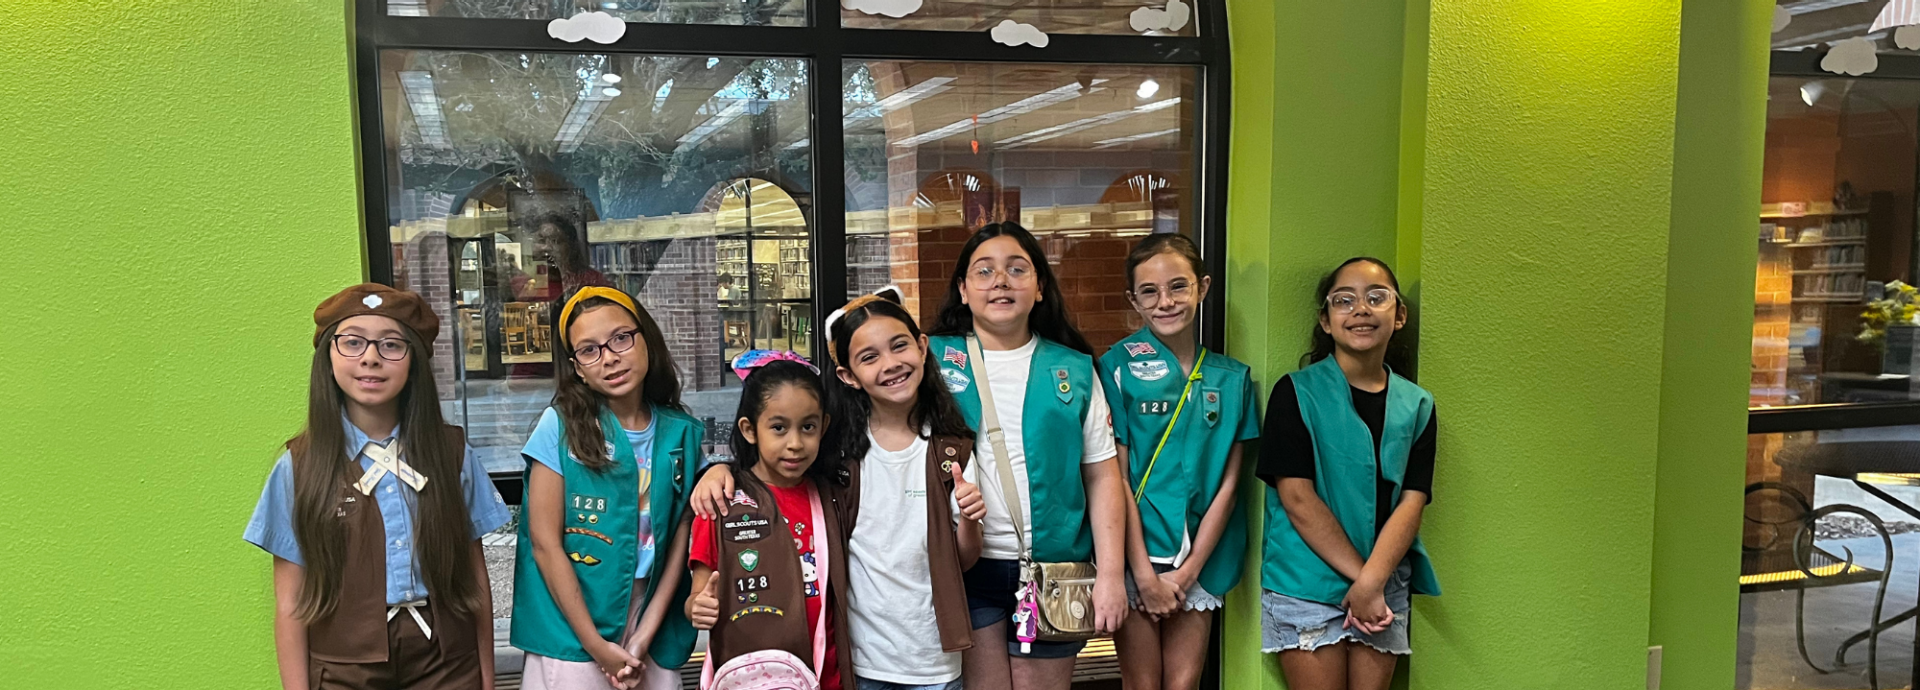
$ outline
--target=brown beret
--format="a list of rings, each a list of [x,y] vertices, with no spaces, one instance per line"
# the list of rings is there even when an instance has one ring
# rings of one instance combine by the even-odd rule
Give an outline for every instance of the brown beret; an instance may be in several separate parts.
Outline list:
[[[314,319],[316,326],[314,341],[316,348],[328,329],[348,318],[363,315],[377,315],[392,318],[413,331],[426,343],[431,344],[438,336],[439,318],[416,292],[400,290],[378,283],[364,283],[346,289],[323,301],[315,310]]]

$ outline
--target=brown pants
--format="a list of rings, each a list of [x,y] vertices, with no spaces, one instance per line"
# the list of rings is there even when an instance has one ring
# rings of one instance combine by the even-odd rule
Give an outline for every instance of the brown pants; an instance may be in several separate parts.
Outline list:
[[[474,690],[481,686],[481,672],[477,648],[444,649],[437,639],[443,634],[441,622],[434,619],[431,611],[423,607],[419,612],[435,632],[436,640],[428,640],[410,614],[402,611],[387,622],[389,660],[384,663],[361,664],[339,663],[309,659],[309,687],[314,690]],[[473,626],[469,620],[448,620],[445,624]],[[472,635],[458,635],[470,639]]]

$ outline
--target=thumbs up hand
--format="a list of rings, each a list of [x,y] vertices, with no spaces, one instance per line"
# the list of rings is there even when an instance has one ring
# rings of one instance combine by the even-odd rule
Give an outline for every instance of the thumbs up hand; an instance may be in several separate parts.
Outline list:
[[[982,495],[977,485],[966,480],[963,475],[963,471],[960,464],[956,462],[950,465],[950,471],[954,481],[954,498],[961,513],[966,519],[978,522],[986,516],[986,506]]]
[[[718,620],[719,610],[718,590],[720,578],[717,572],[713,572],[709,576],[704,587],[693,595],[689,603],[688,615],[693,627],[699,630],[711,630]]]

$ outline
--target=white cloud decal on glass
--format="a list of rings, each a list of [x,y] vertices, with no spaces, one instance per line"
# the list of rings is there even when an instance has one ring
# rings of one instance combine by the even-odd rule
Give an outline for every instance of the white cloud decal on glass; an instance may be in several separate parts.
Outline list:
[[[1773,17],[1772,28],[1773,33],[1777,33],[1786,28],[1791,22],[1792,18],[1792,14],[1783,7],[1776,5]]]
[[[871,15],[882,15],[895,18],[900,18],[917,11],[923,6],[923,0],[842,0],[843,7]]]
[[[1165,9],[1157,9],[1146,7],[1135,9],[1129,16],[1130,25],[1134,30],[1144,32],[1157,30],[1170,31],[1179,31],[1187,24],[1191,16],[1191,8],[1181,0],[1169,0]]]
[[[1823,70],[1839,74],[1854,76],[1864,75],[1877,69],[1878,63],[1876,50],[1873,41],[1864,37],[1856,37],[1840,41],[1833,46],[1821,61],[1820,66]]]
[[[624,35],[626,28],[625,22],[606,13],[597,11],[580,13],[568,18],[551,20],[548,24],[548,33],[552,38],[571,43],[587,40],[603,44],[610,44],[616,42]]]
[[[989,31],[991,37],[994,41],[1010,46],[1031,45],[1042,48],[1046,47],[1050,40],[1048,35],[1032,25],[1008,20],[1003,20]]]

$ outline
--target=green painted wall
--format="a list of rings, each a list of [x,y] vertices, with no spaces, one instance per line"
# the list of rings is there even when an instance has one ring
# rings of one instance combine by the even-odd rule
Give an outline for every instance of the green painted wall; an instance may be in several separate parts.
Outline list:
[[[1423,307],[1421,382],[1436,394],[1443,427],[1435,504],[1423,531],[1448,596],[1416,601],[1412,631],[1421,649],[1412,671],[1414,688],[1482,688],[1489,679],[1514,688],[1627,688],[1644,686],[1665,320],[1665,304],[1681,4],[1674,0],[1574,4],[1541,0],[1433,0],[1430,13],[1420,252]]]
[[[1666,279],[1666,339],[1663,357],[1649,645],[1662,645],[1664,690],[1718,690],[1734,686],[1739,600],[1735,583],[1740,569],[1747,394],[1756,250],[1754,214],[1760,203],[1772,4],[1750,0],[1693,0],[1683,5],[1670,235]]]
[[[310,311],[320,298],[361,277],[345,2],[329,1],[112,4],[11,0],[0,7],[1,161],[7,188],[0,201],[9,234],[8,321],[0,341],[1,434],[9,439],[7,480],[0,483],[0,660],[0,687],[260,688],[274,685],[267,557],[238,538],[280,442],[296,431],[303,412]]]

